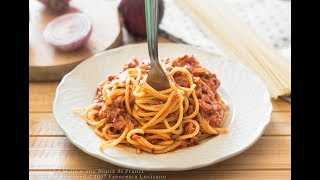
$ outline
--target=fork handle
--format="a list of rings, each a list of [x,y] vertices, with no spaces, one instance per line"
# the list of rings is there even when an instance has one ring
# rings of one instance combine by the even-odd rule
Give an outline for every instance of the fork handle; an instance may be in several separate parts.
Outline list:
[[[145,0],[145,8],[146,20],[147,38],[149,54],[151,61],[151,66],[155,66],[160,67],[160,65],[158,59],[158,38],[157,40],[158,34],[158,10],[159,12],[158,5],[158,0]]]

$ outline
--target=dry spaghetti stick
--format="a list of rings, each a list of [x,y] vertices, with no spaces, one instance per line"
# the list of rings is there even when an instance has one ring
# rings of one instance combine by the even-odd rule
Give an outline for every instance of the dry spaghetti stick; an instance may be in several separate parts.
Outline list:
[[[276,98],[281,95],[286,95],[290,93],[291,89],[291,81],[290,68],[288,62],[281,57],[277,51],[252,32],[232,16],[226,12],[226,8],[222,7],[222,2],[215,0],[205,0],[198,2],[188,0],[180,1],[182,0],[177,0],[181,6],[185,7],[199,24],[201,26],[214,38],[220,41],[221,44],[234,55],[243,63],[256,72],[265,82],[269,90],[272,97]]]

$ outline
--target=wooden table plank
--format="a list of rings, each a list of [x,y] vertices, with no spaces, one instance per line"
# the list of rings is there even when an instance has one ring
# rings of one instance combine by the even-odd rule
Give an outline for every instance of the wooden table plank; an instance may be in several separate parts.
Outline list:
[[[85,180],[100,179],[111,179],[116,176],[121,177],[128,175],[134,176],[137,175],[137,179],[139,179],[140,175],[149,177],[153,176],[158,177],[164,179],[174,180],[189,179],[206,180],[210,179],[219,180],[228,180],[232,179],[243,180],[271,180],[269,179],[278,180],[287,180],[291,179],[291,175],[289,170],[281,170],[277,171],[273,170],[269,171],[264,170],[254,171],[208,171],[206,172],[194,170],[193,171],[171,172],[143,172],[134,174],[132,173],[119,173],[115,172],[105,173],[108,170],[102,169],[98,169],[94,170],[88,171],[84,170],[82,171],[77,170],[65,171],[30,171],[29,176],[30,180],[55,179],[81,179]],[[116,171],[120,170],[117,167],[115,170]]]
[[[30,120],[29,121],[29,135],[34,136],[64,136],[64,134],[60,129],[56,122],[52,113],[31,113],[29,116]],[[272,112],[271,122],[264,133],[264,135],[291,135],[291,113],[289,112]]]
[[[285,112],[279,111],[281,112],[274,111],[272,114],[270,123],[264,132],[263,135],[291,135],[291,112]]]
[[[56,122],[52,113],[30,113],[29,116],[29,136],[65,136],[64,134]]]
[[[56,87],[58,86],[59,82],[46,82],[42,83],[29,83],[29,112],[52,112],[52,108],[53,102],[55,95]]]
[[[287,111],[285,112],[290,111],[291,113],[291,104],[283,100],[279,99],[275,100],[272,100],[273,110],[273,112],[283,111]]]
[[[29,111],[32,112],[52,112],[52,107],[56,89],[58,82],[54,82],[52,83],[30,83],[29,86]],[[276,112],[287,112],[291,111],[291,104],[288,103],[282,100],[272,100],[273,107],[273,111]]]
[[[42,170],[51,169],[55,170],[58,169],[81,169],[104,168],[115,168],[115,166],[93,157],[86,154],[70,143],[66,137],[30,137],[29,146],[29,167],[31,170],[44,169]],[[198,170],[199,171],[226,170],[261,170],[290,169],[291,160],[290,159],[290,154],[291,136],[266,136],[260,138],[257,143],[247,150],[239,155],[230,159],[224,161]]]

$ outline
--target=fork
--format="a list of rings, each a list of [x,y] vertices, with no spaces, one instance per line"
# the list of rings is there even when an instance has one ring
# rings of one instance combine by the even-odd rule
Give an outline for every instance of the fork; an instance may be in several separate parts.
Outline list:
[[[158,0],[145,0],[145,6],[146,22],[147,38],[149,55],[151,63],[151,68],[148,74],[147,80],[146,80],[148,84],[152,87],[157,90],[164,90],[170,88],[170,84],[168,78],[165,73],[160,64],[158,58],[158,38],[157,40],[158,34],[158,15],[159,7],[158,9],[159,4]]]

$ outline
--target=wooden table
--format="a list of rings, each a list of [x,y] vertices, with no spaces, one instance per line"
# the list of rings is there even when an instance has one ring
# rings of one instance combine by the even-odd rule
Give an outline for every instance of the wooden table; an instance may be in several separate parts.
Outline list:
[[[173,179],[216,179],[238,179],[251,180],[270,179],[277,179],[282,180],[291,178],[291,105],[281,100],[273,100],[273,110],[271,123],[266,130],[261,138],[249,149],[237,156],[219,163],[203,168],[194,170],[178,172],[140,172],[136,174],[130,173],[117,173],[117,171],[126,169],[108,163],[90,156],[86,154],[70,143],[58,126],[55,121],[52,112],[52,107],[56,88],[59,82],[49,82],[45,83],[30,83],[29,106],[29,122],[30,126],[29,133],[29,170],[30,179],[114,179],[128,175],[147,178],[152,179],[160,178]],[[138,42],[136,40],[124,33],[124,44]],[[164,38],[159,41],[167,41]]]

